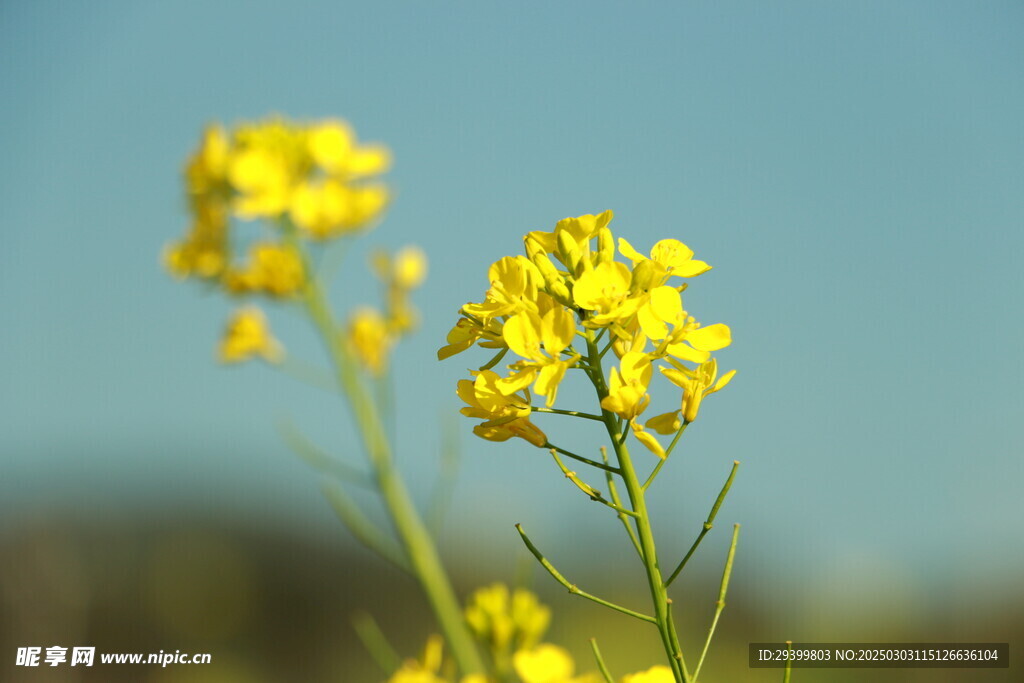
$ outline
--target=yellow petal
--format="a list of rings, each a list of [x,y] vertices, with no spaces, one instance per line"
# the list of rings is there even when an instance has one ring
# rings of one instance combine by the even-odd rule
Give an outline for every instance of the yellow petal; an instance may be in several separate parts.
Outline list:
[[[523,358],[535,360],[544,358],[540,353],[540,333],[538,321],[534,320],[537,316],[530,312],[523,312],[510,317],[503,327],[503,338],[511,350]]]
[[[665,453],[664,449],[653,435],[644,431],[640,431],[634,430],[634,435],[640,443],[644,445],[649,450],[660,458],[665,459]]]
[[[715,351],[726,347],[731,344],[731,333],[730,328],[726,325],[718,323],[706,326],[697,329],[691,332],[687,333],[685,340],[696,349],[703,351]]]
[[[660,434],[665,435],[673,434],[681,428],[682,424],[678,410],[662,414],[649,419],[645,424],[646,427]]]
[[[541,334],[545,350],[553,357],[557,357],[572,341],[576,332],[575,321],[572,313],[567,309],[558,305],[543,316],[541,328]]]
[[[563,683],[572,676],[574,669],[574,663],[568,652],[563,648],[549,644],[542,644],[531,650],[519,650],[513,656],[513,665],[517,674],[524,683]]]
[[[687,278],[695,277],[713,268],[704,261],[696,260],[690,260],[672,269],[671,274],[682,277]]]
[[[646,260],[646,258],[641,254],[624,238],[620,237],[618,241],[619,251],[624,257],[629,259],[635,263]]]
[[[665,267],[674,269],[684,265],[684,264],[692,259],[694,252],[688,247],[680,241],[673,239],[664,239],[657,242],[651,249],[651,259],[656,261]]]
[[[710,354],[708,351],[697,350],[683,343],[667,345],[667,352],[671,355],[681,360],[697,363],[703,363],[709,358]]]
[[[736,375],[736,370],[731,370],[717,380],[712,388],[705,392],[708,394],[713,393],[725,387],[732,379]]]
[[[680,294],[675,288],[667,286],[659,286],[650,291],[650,301],[651,307],[660,319],[669,323],[675,323],[681,316],[683,311],[682,306],[682,302]]]

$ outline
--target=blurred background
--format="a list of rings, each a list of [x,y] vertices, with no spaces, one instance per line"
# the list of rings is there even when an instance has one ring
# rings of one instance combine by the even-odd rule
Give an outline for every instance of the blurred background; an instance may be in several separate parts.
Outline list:
[[[431,627],[416,587],[357,545],[331,516],[316,474],[287,452],[274,425],[286,417],[339,455],[358,453],[341,403],[258,364],[221,369],[213,353],[231,303],[175,281],[160,269],[160,250],[186,230],[179,170],[207,122],[254,120],[275,112],[305,120],[339,116],[393,149],[396,199],[385,222],[350,253],[334,298],[345,305],[375,299],[363,261],[370,248],[418,243],[431,257],[431,277],[417,296],[423,327],[397,358],[400,463],[424,506],[436,479],[444,425],[455,425],[462,441],[460,474],[440,543],[463,596],[482,583],[525,576],[556,611],[551,639],[567,645],[590,670],[586,638],[598,636],[612,670],[621,675],[660,660],[648,630],[566,594],[524,554],[512,525],[519,521],[561,570],[588,590],[644,605],[644,579],[616,522],[573,491],[543,452],[523,443],[492,444],[472,438],[470,420],[455,421],[454,383],[483,356],[434,360],[460,304],[482,298],[489,263],[521,249],[521,236],[569,216],[614,209],[613,229],[642,250],[664,236],[682,239],[715,268],[687,291],[687,308],[703,322],[727,322],[736,341],[718,357],[739,376],[709,402],[653,490],[655,518],[664,554],[681,554],[694,538],[734,458],[742,468],[715,527],[674,592],[688,652],[697,650],[711,613],[732,522],[743,524],[727,609],[706,670],[713,681],[776,681],[781,672],[746,669],[750,641],[997,641],[1024,644],[1024,468],[1021,457],[1024,213],[1024,7],[1019,2],[703,3],[82,3],[0,2],[0,456],[0,679],[16,681],[383,681],[353,634],[353,613],[372,612],[403,654],[415,655]],[[214,663],[204,667],[16,668],[15,649],[93,644],[101,652],[210,651]],[[799,670],[795,681],[1011,681],[1016,670],[816,670]],[[271,311],[275,330],[293,353],[323,363],[305,321],[283,309]],[[591,437],[554,415],[541,426],[567,444]]]

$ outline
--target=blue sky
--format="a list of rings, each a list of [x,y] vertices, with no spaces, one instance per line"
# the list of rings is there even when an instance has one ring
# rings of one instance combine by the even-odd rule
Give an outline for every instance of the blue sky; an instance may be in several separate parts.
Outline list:
[[[568,216],[614,209],[616,231],[638,246],[676,236],[716,267],[687,292],[687,306],[703,320],[728,322],[736,340],[720,361],[740,371],[734,384],[709,402],[655,503],[665,519],[683,519],[681,544],[696,530],[733,458],[745,464],[720,520],[745,522],[744,543],[758,563],[785,577],[829,581],[861,562],[877,575],[983,582],[1009,577],[1024,563],[1021,444],[1022,374],[1021,259],[1024,248],[1024,8],[1018,3],[603,3],[362,3],[90,3],[36,3],[0,6],[0,141],[0,218],[4,235],[0,260],[0,447],[4,455],[0,508],[7,528],[53,510],[226,505],[244,514],[295,527],[330,524],[311,475],[279,445],[273,422],[288,413],[317,437],[343,450],[349,443],[339,405],[260,368],[217,369],[211,352],[229,305],[160,273],[157,255],[185,226],[177,174],[205,122],[247,120],[278,112],[302,119],[343,116],[367,139],[384,141],[394,150],[396,204],[366,245],[419,243],[432,258],[432,276],[417,298],[424,314],[423,331],[396,362],[402,381],[400,444],[435,443],[437,415],[455,410],[454,382],[473,360],[432,361],[458,306],[483,294],[487,264],[520,248],[520,235]],[[511,522],[526,521],[571,548],[583,527],[587,542],[611,542],[614,526],[576,498],[538,450],[473,441],[463,420],[465,459],[449,544],[470,553],[475,543],[493,544],[499,559],[515,554]],[[274,324],[294,349],[316,352],[300,320],[278,311]],[[358,248],[337,296],[367,301]],[[437,452],[402,453],[414,483],[432,477]]]

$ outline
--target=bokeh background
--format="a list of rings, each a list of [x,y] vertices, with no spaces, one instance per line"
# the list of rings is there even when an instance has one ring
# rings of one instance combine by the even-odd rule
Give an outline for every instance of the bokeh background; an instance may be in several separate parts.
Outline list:
[[[657,644],[643,628],[566,595],[526,557],[511,525],[519,521],[563,571],[588,589],[643,604],[643,579],[615,522],[572,491],[542,452],[522,443],[492,444],[472,439],[467,421],[455,422],[454,382],[475,359],[435,362],[434,355],[461,304],[482,296],[489,262],[521,249],[520,235],[568,216],[615,209],[614,229],[642,248],[669,235],[683,240],[716,267],[688,291],[687,307],[703,321],[730,323],[736,343],[719,357],[740,374],[705,410],[656,486],[655,508],[665,553],[688,548],[734,458],[744,463],[718,523],[676,592],[691,652],[711,614],[731,522],[744,524],[729,602],[707,669],[715,680],[779,681],[779,673],[745,668],[749,641],[1024,641],[1024,466],[1021,459],[1024,204],[1024,7],[1019,2],[543,3],[3,2],[0,7],[0,654],[0,680],[211,681],[381,681],[352,632],[353,613],[372,612],[404,654],[415,655],[430,627],[415,587],[351,541],[320,498],[318,477],[284,448],[274,425],[286,416],[336,453],[354,452],[349,422],[338,401],[259,365],[221,369],[213,350],[230,304],[161,273],[160,250],[186,228],[179,169],[206,122],[251,120],[276,112],[305,120],[339,115],[394,150],[396,200],[385,223],[354,249],[339,281],[338,301],[373,300],[363,261],[369,247],[418,243],[431,256],[432,276],[418,296],[423,330],[397,357],[400,462],[425,505],[436,475],[445,424],[460,433],[463,460],[441,542],[462,594],[489,580],[526,577],[557,611],[552,638],[569,646],[588,669],[586,637],[599,636],[612,669],[622,674],[657,661]],[[16,646],[95,645],[100,651],[203,651],[214,655],[210,667],[16,670]],[[795,680],[1010,681],[1011,671],[800,671]],[[322,362],[301,318],[277,309],[274,327],[293,351]],[[567,444],[586,435],[549,420]]]

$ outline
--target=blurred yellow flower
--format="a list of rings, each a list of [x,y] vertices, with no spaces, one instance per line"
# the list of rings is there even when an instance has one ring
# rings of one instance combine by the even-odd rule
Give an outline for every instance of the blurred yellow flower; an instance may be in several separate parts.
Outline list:
[[[564,648],[550,644],[541,644],[529,650],[518,650],[513,657],[513,663],[516,673],[524,683],[569,683],[573,675],[575,666],[572,658]]]
[[[399,250],[395,255],[392,267],[394,281],[397,287],[407,290],[411,290],[420,287],[426,278],[428,266],[426,254],[417,246],[406,246]]]
[[[389,333],[387,322],[381,313],[374,309],[364,306],[353,313],[346,328],[346,337],[352,351],[362,366],[372,374],[380,376],[386,368],[389,355],[393,341]]]
[[[348,179],[377,175],[388,170],[391,160],[389,151],[381,145],[357,145],[354,132],[346,122],[338,120],[328,120],[312,126],[308,138],[309,151],[316,164],[330,175]]]
[[[627,675],[623,677],[622,683],[675,683],[674,675],[669,667],[661,665],[657,665],[645,671]]]
[[[277,362],[284,358],[284,350],[280,343],[272,337],[264,313],[257,307],[246,307],[237,310],[229,320],[219,350],[220,359],[226,363],[234,363],[260,357],[270,362]]]
[[[193,195],[202,195],[222,190],[226,177],[230,151],[230,143],[222,125],[211,125],[205,129],[200,146],[188,160],[185,171],[186,185],[188,192]]]
[[[248,264],[243,268],[229,270],[224,279],[224,286],[229,292],[237,294],[254,293],[263,293],[278,297],[290,296],[300,291],[305,283],[305,275],[301,257],[295,248],[287,245],[265,242],[257,242],[250,247]]]
[[[352,186],[333,178],[302,183],[296,188],[290,199],[290,217],[303,233],[312,239],[321,240],[333,238],[360,228],[372,221],[382,212],[388,202],[388,192],[382,185]]]
[[[516,649],[531,648],[536,644],[546,631],[550,622],[551,613],[548,607],[539,602],[536,595],[523,588],[510,589],[503,583],[496,583],[475,590],[465,610],[466,619],[477,638],[486,643],[491,650],[501,652],[512,646]]]
[[[193,222],[189,233],[184,240],[171,245],[165,250],[164,259],[165,266],[171,274],[182,278],[194,276],[205,279],[218,278],[228,265],[228,216],[226,207],[221,202],[204,198],[193,199]]]

